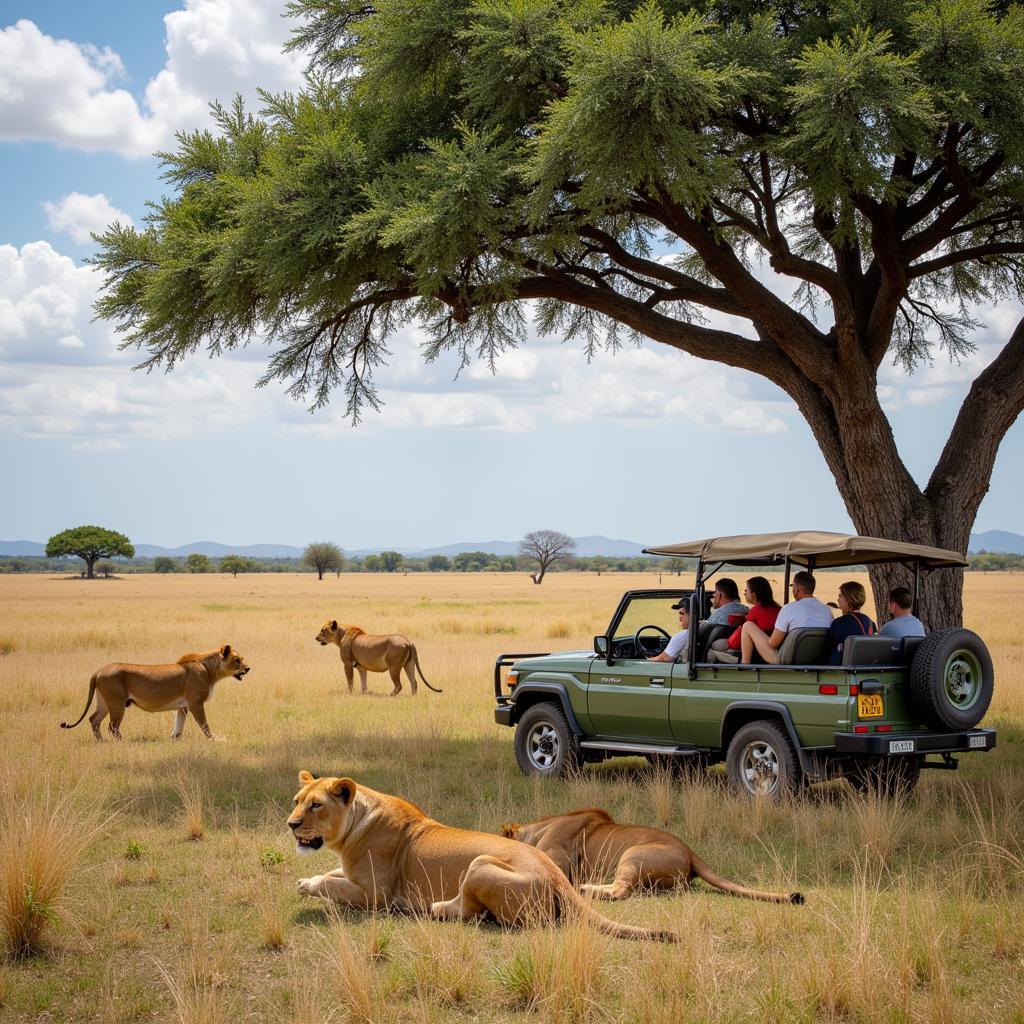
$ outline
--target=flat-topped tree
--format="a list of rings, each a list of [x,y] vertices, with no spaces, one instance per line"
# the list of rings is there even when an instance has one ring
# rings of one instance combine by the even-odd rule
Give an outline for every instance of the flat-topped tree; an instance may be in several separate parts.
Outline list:
[[[352,418],[379,404],[371,376],[395,330],[415,322],[429,329],[428,359],[447,349],[488,360],[526,339],[532,301],[540,330],[580,341],[587,351],[641,338],[763,375],[790,396],[812,430],[858,532],[964,551],[1001,440],[1024,406],[1024,327],[1019,323],[972,385],[928,482],[919,487],[902,460],[877,394],[877,369],[888,358],[911,370],[939,354],[957,359],[972,350],[973,311],[982,303],[1020,295],[1024,234],[1024,13],[1017,7],[972,0],[858,0],[828,4],[707,3],[570,0],[424,0],[420,3],[293,0],[287,7],[300,26],[292,45],[309,50],[313,73],[302,95],[268,98],[261,117],[217,107],[218,132],[186,134],[164,159],[174,197],[161,201],[143,233],[116,225],[103,236],[96,261],[108,275],[98,311],[146,353],[145,366],[171,366],[203,345],[215,354],[264,336],[274,348],[266,373],[318,408],[339,388]],[[962,575],[948,572],[927,579],[925,609],[931,626],[960,621]],[[871,570],[877,600],[900,575],[898,568]],[[760,279],[762,260],[788,283],[793,299]]]
[[[118,532],[95,526],[81,526],[66,530],[53,536],[48,540],[45,551],[46,557],[51,558],[75,556],[82,558],[86,566],[86,576],[90,579],[95,578],[94,569],[97,561],[102,558],[120,557],[134,558],[135,550],[128,537]]]

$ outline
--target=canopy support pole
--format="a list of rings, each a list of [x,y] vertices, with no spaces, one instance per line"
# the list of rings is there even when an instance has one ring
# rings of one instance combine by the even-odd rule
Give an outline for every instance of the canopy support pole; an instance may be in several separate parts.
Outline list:
[[[921,568],[920,559],[915,559],[914,564],[913,599],[912,614],[920,619],[919,610],[919,595]]]
[[[703,591],[704,563],[703,558],[699,557],[697,562],[695,590],[691,593],[688,640],[687,649],[688,677],[691,681],[696,678],[695,660],[699,629],[700,614],[703,604]]]
[[[784,593],[783,604],[788,604],[790,593],[791,560],[787,555],[785,562],[784,585]]]

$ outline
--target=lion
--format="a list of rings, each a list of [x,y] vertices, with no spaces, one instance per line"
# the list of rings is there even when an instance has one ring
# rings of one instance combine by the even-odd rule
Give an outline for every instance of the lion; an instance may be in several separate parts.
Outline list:
[[[101,740],[100,726],[105,716],[110,715],[109,730],[113,738],[121,740],[120,723],[128,706],[135,705],[147,712],[177,711],[171,738],[180,739],[189,711],[208,739],[214,738],[206,719],[204,704],[212,695],[217,682],[230,676],[240,680],[251,670],[242,656],[229,645],[208,652],[184,654],[175,663],[152,665],[113,663],[102,667],[91,678],[86,705],[79,719],[73,723],[61,722],[61,728],[75,728],[88,712],[95,691],[97,697],[95,710],[89,719],[97,742]]]
[[[368,911],[385,910],[425,914],[441,919],[471,921],[489,917],[504,926],[541,924],[569,916],[588,921],[603,933],[622,938],[677,942],[675,933],[620,924],[599,914],[578,894],[558,867],[540,850],[497,835],[446,826],[426,816],[422,810],[402,798],[370,790],[347,777],[318,779],[305,770],[299,772],[300,785],[288,823],[301,855],[325,846],[339,858],[342,866],[329,873],[299,880],[299,894],[326,898],[339,905]]]
[[[781,903],[804,904],[804,896],[798,892],[784,894],[751,889],[721,878],[676,836],[652,827],[616,823],[604,809],[584,809],[561,815],[552,815],[527,824],[508,823],[502,826],[502,834],[543,851],[570,879],[614,877],[609,884],[588,883],[579,885],[580,893],[599,899],[619,900],[642,888],[665,890],[688,885],[695,876],[726,893],[750,899]]]
[[[362,694],[367,693],[367,671],[380,672],[389,671],[393,686],[392,696],[398,695],[402,688],[400,674],[404,668],[409,681],[412,695],[416,695],[417,689],[416,671],[428,688],[440,694],[442,690],[434,687],[427,681],[420,667],[415,645],[407,638],[401,634],[379,635],[368,634],[360,627],[342,624],[335,620],[326,620],[315,640],[323,646],[333,643],[339,647],[349,692],[353,692],[353,667],[359,671]]]

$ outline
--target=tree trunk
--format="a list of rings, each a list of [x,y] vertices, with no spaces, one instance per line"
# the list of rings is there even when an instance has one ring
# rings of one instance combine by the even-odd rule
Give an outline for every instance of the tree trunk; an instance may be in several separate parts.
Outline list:
[[[956,508],[942,507],[918,486],[901,459],[889,423],[878,402],[874,381],[863,380],[860,387],[845,377],[842,392],[833,395],[808,410],[800,405],[824,454],[856,530],[860,534],[951,550],[963,555],[967,550],[971,528],[986,486],[971,489],[972,498]],[[929,631],[962,624],[963,570],[950,568],[920,574],[919,615]],[[868,569],[880,626],[888,617],[888,591],[895,586],[913,587],[913,570],[898,564],[882,564]],[[961,479],[988,472],[983,465],[969,464],[956,467]]]
[[[86,579],[94,579],[94,566],[100,555],[80,555],[86,563],[87,571]]]

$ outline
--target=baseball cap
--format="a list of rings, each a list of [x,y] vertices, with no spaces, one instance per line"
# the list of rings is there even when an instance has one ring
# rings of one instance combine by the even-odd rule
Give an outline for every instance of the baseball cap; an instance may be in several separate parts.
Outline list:
[[[679,610],[684,609],[689,610],[689,598],[683,598],[678,602],[670,606],[672,610]]]

